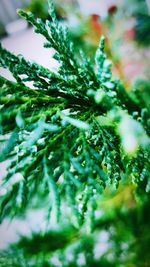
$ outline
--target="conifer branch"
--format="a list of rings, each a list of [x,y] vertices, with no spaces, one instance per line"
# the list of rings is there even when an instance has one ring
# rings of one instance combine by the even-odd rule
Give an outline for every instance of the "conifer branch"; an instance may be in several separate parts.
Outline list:
[[[84,222],[84,218],[88,213],[91,227],[94,220],[94,213],[101,190],[111,183],[117,186],[122,177],[131,178],[135,184],[143,183],[146,191],[150,191],[149,170],[149,161],[150,157],[149,125],[150,121],[148,109],[141,104],[134,96],[130,96],[119,82],[112,78],[111,65],[104,52],[104,40],[103,36],[95,56],[96,70],[82,52],[79,60],[74,54],[73,45],[69,38],[68,30],[57,22],[52,2],[50,1],[49,8],[50,20],[45,23],[39,19],[35,19],[33,14],[20,10],[18,14],[34,26],[36,32],[42,34],[47,40],[46,47],[51,47],[55,49],[54,57],[60,64],[57,74],[33,62],[25,60],[22,56],[16,56],[0,46],[0,62],[1,66],[10,70],[17,82],[8,81],[4,77],[0,77],[1,93],[0,105],[1,109],[1,134],[8,139],[2,142],[3,149],[0,160],[11,159],[7,174],[1,185],[7,190],[1,201],[1,219],[11,212],[13,206],[16,212],[21,212],[32,202],[32,198],[39,192],[48,197],[52,200],[52,208],[58,220],[60,213],[61,200],[65,197],[73,212],[74,223],[77,227]],[[27,86],[25,82],[32,82],[31,87]]]

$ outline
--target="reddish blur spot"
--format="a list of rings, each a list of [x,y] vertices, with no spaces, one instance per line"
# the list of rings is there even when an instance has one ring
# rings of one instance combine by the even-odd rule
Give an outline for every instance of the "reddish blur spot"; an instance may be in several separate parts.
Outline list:
[[[130,29],[125,31],[124,36],[125,40],[133,40],[135,36],[135,29],[133,28]]]
[[[93,14],[91,15],[92,21],[92,25],[95,30],[96,30],[100,35],[102,31],[102,27],[99,19],[100,18],[99,15],[95,14]]]
[[[117,12],[117,6],[115,5],[111,5],[108,9],[108,13],[112,15],[113,14]]]

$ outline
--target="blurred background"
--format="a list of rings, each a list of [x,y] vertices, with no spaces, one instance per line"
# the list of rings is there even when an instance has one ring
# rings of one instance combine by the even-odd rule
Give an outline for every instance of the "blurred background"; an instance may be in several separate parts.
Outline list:
[[[81,49],[84,49],[91,58],[94,58],[94,53],[102,34],[107,37],[107,45],[106,49],[109,56],[113,61],[113,70],[116,76],[124,80],[127,86],[131,83],[138,77],[142,79],[147,78],[149,65],[150,51],[149,47],[150,41],[150,0],[94,0],[90,1],[82,0],[55,0],[55,6],[58,19],[63,23],[67,23],[69,27],[71,37],[75,43],[77,52]],[[46,0],[0,0],[0,36],[5,47],[16,53],[20,53],[29,58],[35,60],[46,67],[55,66],[56,62],[51,61],[49,52],[48,52],[42,48],[43,39],[40,37],[34,34],[32,28],[24,21],[19,18],[16,12],[16,9],[23,8],[32,12],[37,16],[45,20],[48,18],[48,8]]]
[[[30,236],[33,230],[38,233],[29,238],[22,238],[18,246],[27,261],[33,263],[25,266],[71,266],[134,267],[150,267],[150,235],[149,231],[150,219],[150,205],[149,200],[141,188],[138,193],[132,184],[128,181],[122,181],[118,189],[108,188],[100,198],[97,213],[97,220],[93,235],[86,235],[84,231],[78,233],[75,229],[71,228],[68,221],[54,233],[49,232],[46,237],[40,234],[42,228],[42,232],[45,226],[45,222],[43,218],[43,206],[40,210],[36,208],[29,211],[24,218],[14,219],[11,223],[7,219],[0,227],[0,248],[5,249],[13,242],[18,240],[18,233],[22,235]],[[126,90],[136,90],[141,93],[146,106],[150,111],[150,75],[149,71],[150,63],[150,0],[54,0],[58,20],[62,23],[67,24],[69,28],[71,38],[75,44],[75,52],[78,56],[80,50],[84,50],[87,56],[94,62],[94,56],[101,35],[106,36],[106,52],[108,56],[113,63],[113,73],[114,77],[120,79],[125,86]],[[47,0],[0,0],[0,38],[4,47],[16,54],[22,54],[28,59],[34,60],[44,66],[53,69],[58,67],[57,62],[52,58],[53,50],[43,49],[43,37],[34,33],[33,28],[20,18],[16,13],[16,9],[21,8],[33,12],[36,16],[45,20],[49,18]],[[60,264],[61,255],[74,255],[78,261],[77,265],[69,264],[72,259],[68,257],[68,262],[63,265]],[[35,258],[41,258],[41,250],[46,254],[46,260],[44,264],[35,265]],[[5,258],[9,258],[4,253],[0,260],[0,266],[23,266],[21,265],[6,265]],[[0,74],[12,80],[11,74],[8,71],[1,69]],[[1,177],[4,175],[7,164],[5,162],[1,167]],[[50,265],[46,265],[47,260],[51,256],[52,261]],[[37,246],[38,241],[40,245],[34,250],[32,255],[31,251]],[[10,254],[10,263],[12,256],[11,251]],[[48,239],[52,245],[49,245]]]

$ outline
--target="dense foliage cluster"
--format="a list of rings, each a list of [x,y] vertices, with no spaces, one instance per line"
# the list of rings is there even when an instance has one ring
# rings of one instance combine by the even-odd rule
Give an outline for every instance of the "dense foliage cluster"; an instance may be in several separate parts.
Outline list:
[[[34,26],[36,32],[42,34],[46,39],[45,48],[54,48],[55,52],[54,58],[59,62],[58,70],[54,72],[26,59],[20,55],[16,56],[0,46],[0,65],[4,68],[8,68],[17,82],[10,81],[3,77],[0,78],[1,92],[0,91],[1,123],[1,161],[9,160],[7,172],[1,184],[2,191],[0,216],[2,221],[6,216],[13,216],[17,214],[21,214],[34,203],[39,201],[39,194],[47,208],[47,217],[50,213],[55,223],[64,215],[64,203],[71,211],[70,218],[74,228],[69,229],[68,240],[64,233],[59,234],[60,241],[56,246],[54,241],[52,251],[79,237],[77,231],[80,225],[85,224],[88,233],[97,227],[95,212],[100,202],[101,195],[104,189],[111,186],[118,187],[120,181],[127,181],[144,194],[149,194],[150,189],[149,170],[150,152],[149,148],[150,144],[150,111],[136,88],[135,92],[128,93],[120,81],[113,79],[111,71],[111,62],[107,58],[104,50],[105,42],[104,37],[101,38],[95,57],[94,66],[81,50],[79,56],[74,55],[74,46],[69,37],[68,29],[57,21],[52,2],[49,0],[49,11],[50,19],[44,23],[41,19],[35,19],[32,13],[19,10],[18,14]],[[82,249],[90,252],[86,254],[88,266],[93,266],[92,246],[93,242],[90,236],[86,238],[83,236],[80,246],[75,249],[77,255]],[[28,248],[27,254],[31,252],[30,246],[35,247],[31,243],[41,239],[35,233],[34,240],[24,240]],[[112,265],[104,261],[102,266],[115,266],[112,259]],[[50,231],[46,236],[53,235]],[[19,243],[20,248],[24,243]],[[95,261],[94,266],[99,266]],[[66,266],[77,266],[75,265],[62,265]]]

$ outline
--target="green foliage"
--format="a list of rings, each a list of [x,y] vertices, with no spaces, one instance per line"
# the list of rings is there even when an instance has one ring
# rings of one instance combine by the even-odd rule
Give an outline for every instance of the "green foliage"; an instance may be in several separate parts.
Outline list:
[[[144,14],[138,14],[136,17],[135,34],[135,38],[138,43],[143,46],[149,46],[150,44],[150,39],[149,35],[150,29],[150,15]]]
[[[135,32],[135,39],[139,45],[145,47],[149,47],[150,43],[150,39],[149,35],[150,29],[150,22],[149,5],[149,1],[141,0],[133,0],[131,1],[127,1],[127,3],[125,3],[124,9],[126,9],[126,11],[129,15],[134,17],[135,19],[135,24],[134,28]]]
[[[29,10],[33,12],[36,17],[41,17],[39,18],[46,19],[48,16],[48,6],[47,1],[43,0],[32,0],[27,7],[27,10]]]
[[[95,65],[91,62],[83,51],[76,55],[74,45],[70,39],[68,29],[57,21],[52,2],[49,0],[49,9],[50,19],[44,23],[41,19],[37,19],[30,13],[19,10],[19,14],[34,26],[36,32],[42,34],[46,39],[45,47],[55,49],[54,57],[59,63],[59,68],[55,73],[33,62],[25,60],[21,55],[16,56],[0,46],[0,66],[10,70],[16,80],[15,83],[0,76],[0,101],[1,115],[0,119],[1,149],[0,161],[8,161],[7,173],[1,183],[0,215],[1,221],[5,218],[24,214],[29,208],[38,207],[46,208],[47,221],[46,230],[35,231],[29,236],[20,236],[19,240],[7,250],[0,253],[0,266],[41,267],[91,267],[95,266],[110,267],[149,266],[150,262],[149,251],[150,238],[149,231],[149,202],[150,182],[149,178],[150,168],[150,143],[149,139],[150,129],[149,81],[138,80],[134,85],[134,90],[128,93],[123,86],[120,81],[113,79],[111,71],[111,61],[107,59],[105,52],[105,39],[102,35],[95,57]]]
[[[36,32],[43,35],[46,39],[45,48],[55,48],[54,58],[59,62],[59,67],[56,73],[33,62],[25,60],[23,56],[13,54],[0,46],[0,66],[9,69],[17,82],[9,81],[3,77],[0,78],[1,92],[0,104],[1,108],[1,134],[4,138],[1,143],[2,148],[1,161],[10,160],[7,173],[2,182],[2,187],[5,191],[1,199],[1,220],[9,215],[21,214],[27,208],[32,206],[33,199],[40,194],[49,206],[48,214],[50,210],[57,222],[62,215],[61,208],[64,199],[72,212],[71,222],[77,227],[85,222],[88,226],[88,232],[95,227],[95,212],[102,190],[111,184],[116,187],[123,178],[128,180],[147,191],[150,192],[149,169],[150,154],[149,145],[150,123],[149,110],[142,101],[133,94],[127,93],[121,82],[113,79],[111,71],[111,62],[107,59],[104,49],[104,37],[102,37],[95,58],[95,67],[82,51],[79,58],[74,53],[74,46],[69,37],[68,28],[58,23],[54,10],[53,3],[49,0],[49,14],[51,19],[44,22],[40,19],[35,19],[32,13],[19,10],[18,14],[34,26]]]
[[[99,266],[103,267],[108,266],[118,267],[123,266],[143,267],[145,265],[149,265],[150,261],[149,250],[150,237],[149,228],[150,219],[149,212],[150,204],[148,198],[143,199],[142,203],[139,202],[135,203],[134,196],[134,192],[130,185],[121,184],[122,186],[119,190],[117,196],[115,191],[111,190],[108,197],[108,193],[106,193],[101,197],[100,206],[102,213],[96,218],[93,233],[86,233],[85,228],[77,229],[69,225],[60,224],[55,230],[51,230],[38,232],[34,232],[29,236],[20,236],[19,242],[17,242],[9,247],[9,254],[7,250],[7,259],[4,259],[4,254],[6,258],[6,252],[3,252],[3,262],[5,260],[5,266],[8,261],[12,260],[12,266],[16,266],[15,260],[23,267],[32,266],[40,267],[49,266],[53,267],[60,266],[72,267],[81,266],[85,267]],[[116,203],[116,197],[120,199]],[[14,259],[13,256],[15,252],[16,257]],[[141,248],[141,246],[144,250],[144,254]]]
[[[36,32],[42,34],[46,39],[45,47],[55,49],[54,57],[59,63],[58,69],[55,73],[31,61],[27,61],[22,55],[15,56],[0,45],[0,67],[9,69],[17,82],[12,82],[0,76],[0,103],[1,113],[0,120],[1,148],[0,161],[8,161],[7,172],[1,183],[0,216],[1,222],[6,218],[22,215],[31,208],[35,207],[46,208],[47,225],[46,230],[35,231],[29,236],[20,236],[19,241],[10,246],[8,250],[0,252],[0,266],[27,267],[79,267],[108,266],[112,267],[149,266],[150,260],[148,247],[150,243],[149,226],[150,222],[149,209],[150,182],[149,177],[150,146],[149,137],[150,133],[149,82],[140,80],[135,83],[134,90],[128,93],[119,80],[112,79],[111,64],[105,53],[105,39],[102,35],[94,60],[90,61],[84,52],[76,55],[74,45],[70,39],[70,35],[66,26],[60,25],[57,20],[52,2],[49,0],[49,11],[50,19],[44,23],[41,19],[35,19],[32,13],[19,10],[19,14],[34,26]]]

